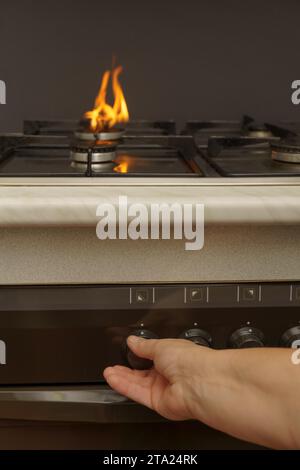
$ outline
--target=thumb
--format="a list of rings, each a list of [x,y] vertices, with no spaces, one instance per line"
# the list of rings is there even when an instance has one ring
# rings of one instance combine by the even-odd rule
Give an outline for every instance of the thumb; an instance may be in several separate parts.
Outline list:
[[[139,337],[132,335],[127,338],[127,344],[131,351],[138,356],[142,358],[153,360],[154,360],[155,351],[159,340],[153,339],[147,339]]]

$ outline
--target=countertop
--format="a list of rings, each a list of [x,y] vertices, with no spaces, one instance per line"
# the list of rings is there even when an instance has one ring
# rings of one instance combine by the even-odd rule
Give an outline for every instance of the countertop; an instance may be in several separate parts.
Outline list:
[[[205,224],[300,224],[300,178],[282,179],[251,178],[243,179],[185,179],[131,178],[118,179],[114,178],[101,179],[91,178],[77,179],[50,178],[21,179],[3,178],[0,182],[0,226],[93,226],[99,219],[96,214],[96,209],[99,204],[107,203],[118,204],[118,196],[128,196],[128,203],[141,202],[148,206],[152,203],[202,203],[205,207]]]

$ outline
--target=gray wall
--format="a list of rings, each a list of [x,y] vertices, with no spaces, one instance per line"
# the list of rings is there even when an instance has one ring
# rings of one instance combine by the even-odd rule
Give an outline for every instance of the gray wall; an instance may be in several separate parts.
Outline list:
[[[21,129],[23,118],[76,118],[91,105],[98,87],[100,74],[111,62],[111,57],[114,52],[124,66],[123,82],[131,116],[137,118],[173,118],[181,122],[187,119],[208,118],[235,118],[246,112],[262,119],[300,119],[300,107],[291,105],[291,81],[300,77],[299,62],[300,29],[299,25],[300,5],[299,0],[253,0],[246,2],[235,0],[152,0],[41,0],[0,0],[0,78],[7,82],[7,105],[0,105],[0,131]]]

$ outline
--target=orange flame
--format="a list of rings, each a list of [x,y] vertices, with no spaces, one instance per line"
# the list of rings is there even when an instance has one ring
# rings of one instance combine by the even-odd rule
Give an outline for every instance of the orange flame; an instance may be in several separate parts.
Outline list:
[[[124,174],[128,172],[128,166],[129,166],[128,162],[124,161],[119,164],[119,165],[114,168],[114,171],[118,173],[122,173]]]
[[[121,122],[127,122],[129,119],[129,114],[123,91],[119,81],[119,76],[122,71],[122,67],[120,66],[116,68],[114,68],[111,73],[108,69],[103,75],[99,92],[96,98],[93,110],[86,112],[84,116],[90,120],[90,129],[94,132],[106,130]],[[107,90],[110,78],[111,76],[112,87],[114,98],[114,102],[113,106],[109,105],[106,101]]]

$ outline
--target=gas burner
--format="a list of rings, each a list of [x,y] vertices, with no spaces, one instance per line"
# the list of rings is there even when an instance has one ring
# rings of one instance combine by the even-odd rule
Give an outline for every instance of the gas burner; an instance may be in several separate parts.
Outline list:
[[[109,129],[104,131],[98,132],[93,132],[85,130],[79,130],[74,133],[75,137],[80,140],[87,141],[115,141],[120,140],[123,136],[125,132],[125,129],[117,128],[112,128],[114,129]]]
[[[300,138],[290,139],[290,140],[275,142],[271,144],[271,152],[273,160],[288,163],[300,163]]]
[[[244,130],[244,134],[248,137],[259,138],[272,138],[273,136],[272,132],[263,125],[257,125],[253,124],[255,125],[250,125]]]
[[[245,115],[242,120],[242,134],[248,137],[259,138],[272,138],[273,134],[270,128],[268,128],[265,124],[255,121],[252,117]]]
[[[113,168],[106,168],[101,166],[113,161],[115,159],[117,146],[125,131],[124,129],[118,128],[114,128],[99,132],[94,133],[83,128],[75,131],[74,134],[75,139],[71,145],[70,157],[72,162],[72,167],[81,170],[90,166],[90,170],[98,172],[104,172],[109,171]]]
[[[93,168],[93,171],[97,166],[110,162],[116,157],[116,150],[117,146],[116,142],[111,141],[99,140],[91,141],[77,140],[71,144],[70,156],[72,163],[81,164],[72,167],[82,167],[82,165],[88,166],[89,160]]]

